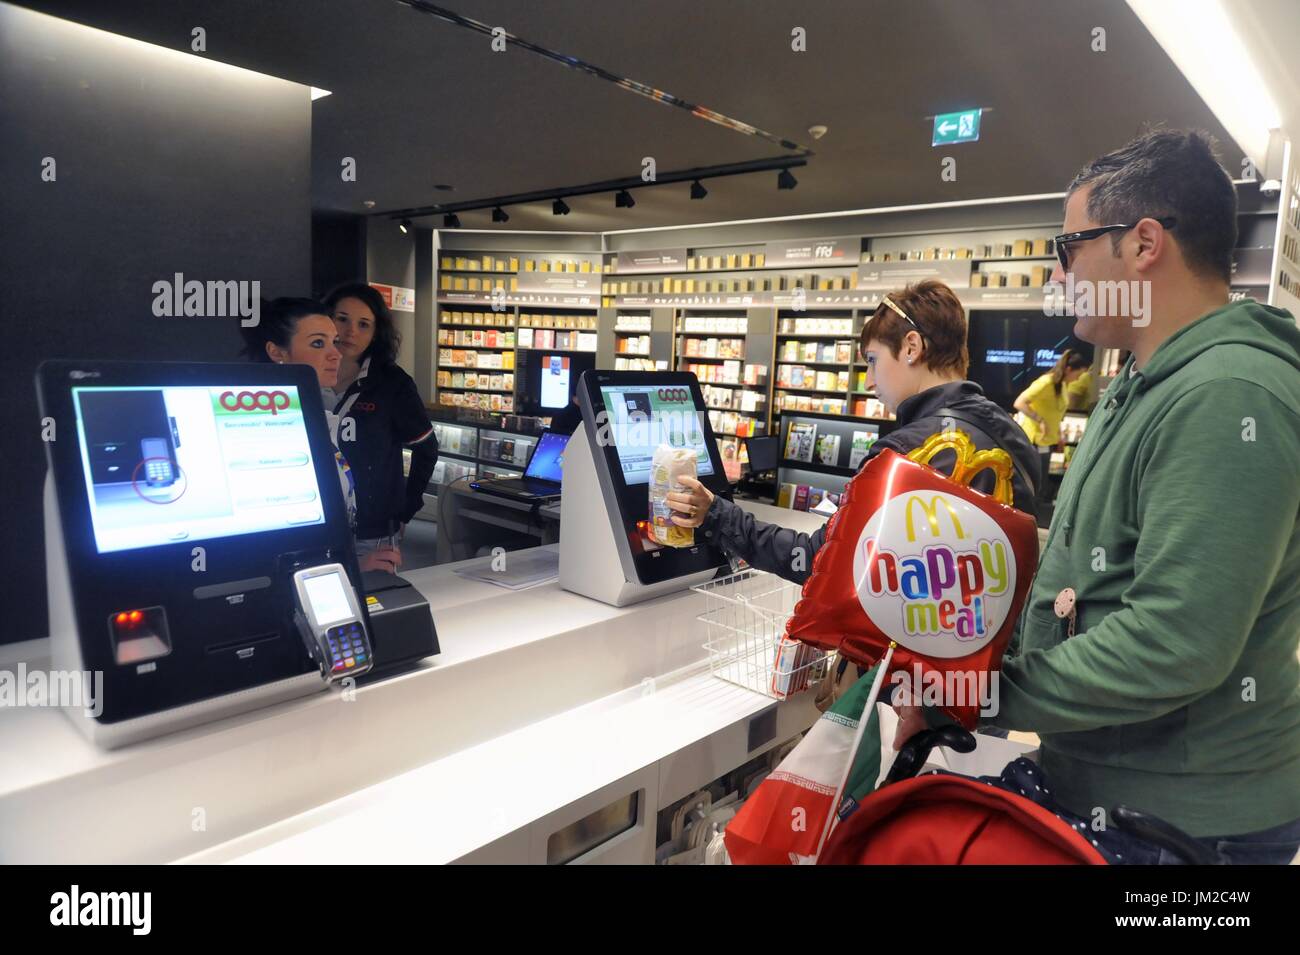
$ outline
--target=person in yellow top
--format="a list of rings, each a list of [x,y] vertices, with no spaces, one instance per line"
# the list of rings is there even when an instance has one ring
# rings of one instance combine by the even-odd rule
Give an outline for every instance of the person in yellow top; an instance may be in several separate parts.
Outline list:
[[[1091,362],[1090,356],[1067,347],[1050,372],[1043,374],[1019,395],[1013,405],[1020,414],[1019,420],[1029,440],[1039,450],[1041,465],[1041,478],[1039,488],[1039,504],[1050,504],[1052,483],[1048,480],[1051,452],[1061,446],[1060,425],[1069,405],[1074,386],[1086,374]]]
[[[1089,370],[1084,369],[1072,383],[1066,385],[1065,390],[1068,396],[1068,411],[1088,411],[1091,392],[1092,377]]]

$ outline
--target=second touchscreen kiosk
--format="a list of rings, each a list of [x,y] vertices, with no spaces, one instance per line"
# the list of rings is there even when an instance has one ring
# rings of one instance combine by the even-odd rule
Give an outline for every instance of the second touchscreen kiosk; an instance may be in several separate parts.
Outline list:
[[[563,588],[619,607],[710,580],[729,560],[697,531],[694,546],[679,548],[658,545],[647,536],[650,469],[655,450],[662,444],[697,451],[697,478],[716,494],[727,492],[728,484],[708,420],[707,411],[696,377],[690,373],[589,371],[582,376],[577,389],[584,422],[570,440],[563,458],[560,539],[560,583]]]

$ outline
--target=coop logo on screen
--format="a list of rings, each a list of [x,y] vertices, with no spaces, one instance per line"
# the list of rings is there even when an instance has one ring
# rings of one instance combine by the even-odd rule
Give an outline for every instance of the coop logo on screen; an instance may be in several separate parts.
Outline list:
[[[1014,602],[1016,569],[1009,538],[992,518],[963,499],[943,492],[908,492],[893,497],[871,517],[863,529],[854,556],[854,580],[863,609],[882,632],[909,650],[940,658],[960,658],[983,648],[1000,630]]]
[[[683,388],[661,388],[657,390],[657,396],[660,401],[669,402],[685,402],[691,398],[689,389]]]
[[[282,389],[249,389],[241,390],[230,389],[213,392],[213,403],[215,414],[225,414],[268,413],[274,416],[285,411],[297,411],[299,407],[298,396]]]

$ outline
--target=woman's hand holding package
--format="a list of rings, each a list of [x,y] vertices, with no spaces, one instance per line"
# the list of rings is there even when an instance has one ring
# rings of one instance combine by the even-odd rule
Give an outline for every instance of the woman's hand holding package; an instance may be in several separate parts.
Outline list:
[[[674,523],[686,527],[699,527],[703,522],[715,496],[702,484],[697,479],[683,476],[678,480],[689,489],[684,492],[669,492],[665,500],[675,513],[672,518]]]

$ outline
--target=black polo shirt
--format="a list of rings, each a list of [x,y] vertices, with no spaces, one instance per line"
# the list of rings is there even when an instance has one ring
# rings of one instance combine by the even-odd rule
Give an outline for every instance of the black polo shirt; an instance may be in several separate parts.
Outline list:
[[[412,378],[396,364],[373,365],[368,359],[363,365],[362,373],[339,398],[333,410],[340,416],[336,444],[349,463],[355,479],[357,511],[356,536],[360,539],[380,537],[396,532],[398,525],[408,522],[423,505],[423,493],[437,460],[437,443],[425,405]],[[412,459],[409,477],[403,475],[403,446],[411,447]]]

